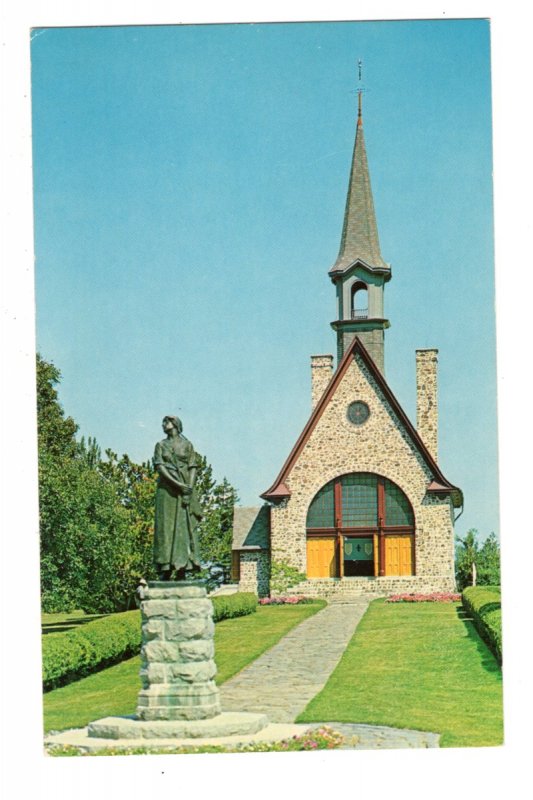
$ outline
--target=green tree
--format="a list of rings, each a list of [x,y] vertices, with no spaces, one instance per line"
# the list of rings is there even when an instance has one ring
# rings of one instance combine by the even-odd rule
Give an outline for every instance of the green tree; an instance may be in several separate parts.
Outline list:
[[[477,568],[479,545],[477,541],[478,533],[476,529],[470,529],[466,534],[464,538],[456,537],[456,543],[455,564],[457,587],[461,589],[473,583],[473,565],[475,562]]]
[[[110,449],[106,450],[104,460],[95,438],[76,440],[77,425],[71,417],[65,417],[56,389],[61,377],[58,368],[38,356],[37,361],[41,559],[41,589],[43,609],[50,612],[80,608],[88,612],[117,611],[132,607],[135,588],[140,578],[154,578],[152,559],[156,474],[151,463],[136,464],[126,455],[119,457]],[[211,467],[203,456],[197,479],[197,487],[204,514],[200,535],[204,561],[221,565],[226,579],[230,574],[233,513],[237,493],[225,478],[219,485],[214,479]]]
[[[200,472],[199,479],[199,487],[203,490],[199,497],[204,515],[199,527],[199,535],[200,549],[203,561],[210,564],[215,564],[222,568],[224,581],[229,581],[231,573],[233,529],[233,511],[238,498],[234,488],[224,476],[222,482],[217,484],[212,477],[212,469],[203,458],[203,467]]]
[[[490,532],[492,533],[486,538],[481,547],[479,555],[478,583],[481,585],[500,585],[500,549],[498,540],[494,532]]]
[[[494,533],[490,534],[482,544],[480,544],[478,530],[470,529],[464,538],[456,537],[456,555],[455,564],[457,585],[460,590],[473,583],[473,564],[475,564],[476,572],[476,584],[481,585],[498,585],[500,581],[500,553],[498,541]]]
[[[94,440],[76,442],[77,425],[71,417],[66,417],[58,399],[56,387],[60,379],[59,369],[37,356],[37,369],[40,532],[41,550],[41,591],[43,608],[47,611],[65,611],[79,608],[92,612],[117,610],[126,607],[135,587],[127,586],[126,574],[132,546],[132,535],[128,510],[120,501],[113,485],[100,471],[99,448]]]
[[[63,410],[59,402],[56,387],[60,381],[61,373],[52,362],[47,362],[37,353],[36,375],[37,387],[37,415],[39,452],[45,452],[51,455],[62,457],[67,456],[73,456],[77,449],[77,445],[75,437],[78,427],[71,417],[65,417]]]

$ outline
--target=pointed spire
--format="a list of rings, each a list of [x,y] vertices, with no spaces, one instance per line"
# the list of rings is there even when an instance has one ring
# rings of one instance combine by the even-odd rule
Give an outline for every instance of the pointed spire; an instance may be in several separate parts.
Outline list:
[[[354,147],[339,254],[334,265],[330,270],[330,274],[342,272],[357,260],[361,260],[374,269],[391,269],[381,255],[364,138],[362,118],[362,90],[358,89],[358,116],[355,143]]]

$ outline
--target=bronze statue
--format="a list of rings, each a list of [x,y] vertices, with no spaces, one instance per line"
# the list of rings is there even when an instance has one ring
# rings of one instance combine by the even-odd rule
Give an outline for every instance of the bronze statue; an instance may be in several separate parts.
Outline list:
[[[158,474],[155,508],[154,561],[159,580],[184,579],[187,572],[200,570],[200,560],[197,529],[202,513],[195,489],[196,473],[201,460],[190,441],[182,435],[183,426],[179,418],[165,415],[162,425],[167,438],[156,444],[153,462]]]

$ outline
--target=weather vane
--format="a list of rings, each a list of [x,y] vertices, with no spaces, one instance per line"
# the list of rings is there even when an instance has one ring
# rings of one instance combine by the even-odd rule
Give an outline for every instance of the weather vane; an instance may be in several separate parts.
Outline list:
[[[359,85],[357,90],[358,96],[358,124],[361,125],[362,123],[362,96],[363,88],[361,84],[362,78],[362,69],[363,63],[361,57],[358,60],[358,71]]]

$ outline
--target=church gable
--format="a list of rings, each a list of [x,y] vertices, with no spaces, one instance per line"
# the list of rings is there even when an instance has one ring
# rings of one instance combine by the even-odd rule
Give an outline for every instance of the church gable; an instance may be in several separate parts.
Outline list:
[[[370,471],[389,477],[401,485],[402,475],[409,471],[410,486],[416,473],[416,495],[421,499],[428,490],[453,495],[460,505],[460,492],[446,480],[360,341],[356,338],[347,352],[316,407],[276,481],[263,497],[274,502],[288,497],[303,485],[324,484],[329,477],[352,471]],[[362,414],[368,416],[363,420],[357,417]]]

